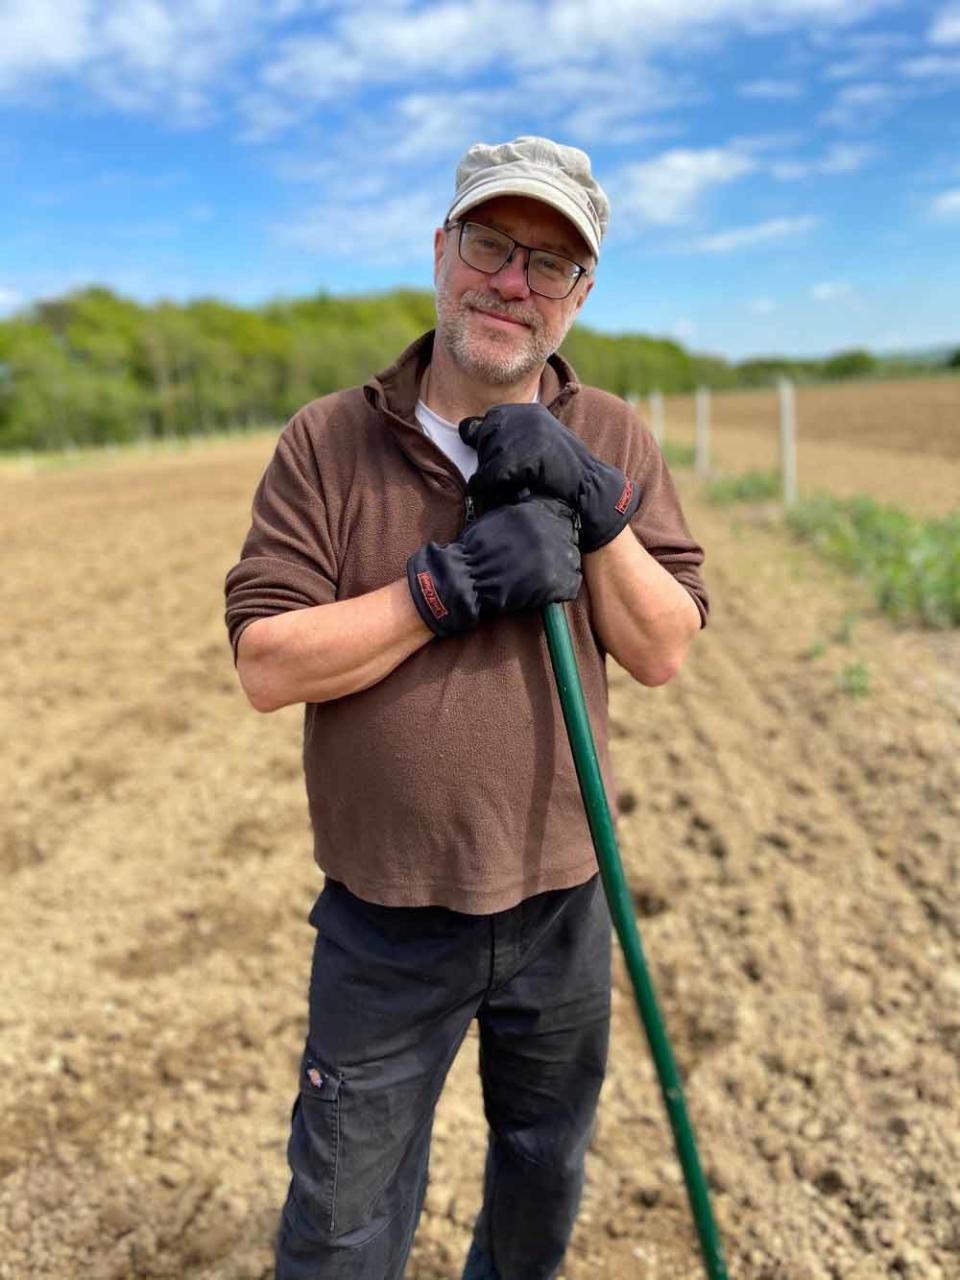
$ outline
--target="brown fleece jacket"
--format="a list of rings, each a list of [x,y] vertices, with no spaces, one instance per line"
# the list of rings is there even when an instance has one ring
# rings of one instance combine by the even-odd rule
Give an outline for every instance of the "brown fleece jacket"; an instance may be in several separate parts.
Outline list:
[[[538,612],[500,617],[464,636],[432,640],[372,688],[325,703],[305,705],[303,757],[317,864],[363,899],[387,905],[440,905],[471,914],[507,909],[532,894],[582,883],[597,870]],[[457,467],[424,435],[413,416],[420,380],[432,352],[432,332],[413,343],[387,371],[364,385],[312,401],[286,427],[254,497],[252,523],[238,562],[226,579],[226,618],[234,653],[244,627],[257,618],[361,595],[404,577],[407,557],[426,541],[453,542],[464,525],[466,485]],[[625,402],[600,390],[580,386],[568,363],[554,355],[541,378],[540,400],[600,458],[618,466],[638,483],[644,496],[630,526],[647,550],[687,588],[706,620],[707,598],[698,570],[704,554],[687,529],[662,453]],[[586,698],[609,794],[613,793],[607,745],[607,689],[603,650],[591,626],[587,585],[567,609]]]

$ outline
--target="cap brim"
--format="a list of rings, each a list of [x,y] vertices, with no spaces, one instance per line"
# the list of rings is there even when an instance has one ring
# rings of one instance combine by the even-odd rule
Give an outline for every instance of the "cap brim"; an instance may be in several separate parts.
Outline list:
[[[599,258],[600,243],[596,230],[585,212],[562,190],[545,181],[520,176],[514,177],[494,177],[473,187],[451,206],[447,214],[447,221],[454,219],[487,200],[503,195],[515,195],[526,196],[551,206],[565,217],[577,230],[595,257]]]

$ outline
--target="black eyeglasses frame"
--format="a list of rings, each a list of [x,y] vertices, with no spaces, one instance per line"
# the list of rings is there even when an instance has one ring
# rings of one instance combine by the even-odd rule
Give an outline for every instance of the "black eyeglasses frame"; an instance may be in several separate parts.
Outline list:
[[[528,287],[532,293],[553,301],[564,300],[570,296],[583,278],[591,273],[592,269],[583,266],[565,255],[538,247],[523,244],[499,228],[489,226],[473,219],[458,219],[444,223],[444,230],[448,231],[459,227],[457,243],[458,257],[473,270],[477,270],[486,275],[495,275],[511,261],[518,248],[527,250],[527,257],[524,266],[524,277]],[[504,260],[496,270],[488,271],[475,266],[465,258],[462,248],[462,240],[465,229],[470,225],[493,232],[511,242],[512,247]],[[576,268],[577,273],[566,293],[562,295],[545,294],[532,285],[529,278],[529,267],[532,253],[549,253],[554,257],[570,264]]]

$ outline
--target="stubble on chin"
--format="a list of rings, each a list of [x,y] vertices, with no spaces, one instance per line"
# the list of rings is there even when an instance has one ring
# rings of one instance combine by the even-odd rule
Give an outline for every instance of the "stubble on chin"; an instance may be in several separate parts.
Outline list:
[[[548,331],[542,316],[536,310],[511,308],[499,304],[488,295],[469,290],[456,300],[450,300],[441,287],[436,294],[438,336],[454,362],[470,377],[494,386],[511,385],[540,369],[559,344]],[[478,323],[474,318],[474,309],[520,318],[528,327],[515,335],[506,331],[501,334],[492,328],[481,334],[477,332]]]

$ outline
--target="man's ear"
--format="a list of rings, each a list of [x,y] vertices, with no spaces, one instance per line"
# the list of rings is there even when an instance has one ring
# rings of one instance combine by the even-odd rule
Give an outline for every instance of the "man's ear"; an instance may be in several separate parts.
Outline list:
[[[575,304],[575,314],[580,310],[586,300],[595,283],[595,279],[591,276],[587,281],[585,286],[581,290]]]
[[[443,227],[435,229],[434,242],[434,283],[436,284],[438,277],[445,244],[446,233]]]

